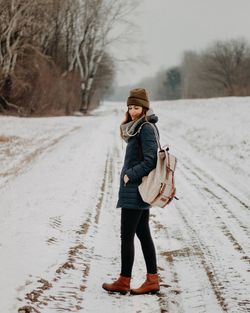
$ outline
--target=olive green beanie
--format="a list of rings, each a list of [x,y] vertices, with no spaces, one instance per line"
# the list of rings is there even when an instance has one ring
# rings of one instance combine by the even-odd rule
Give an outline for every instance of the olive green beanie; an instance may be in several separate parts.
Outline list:
[[[149,104],[150,106],[148,94],[146,90],[143,88],[136,88],[131,90],[130,89],[130,94],[127,100],[127,105],[136,105],[141,106],[145,108],[149,109]]]

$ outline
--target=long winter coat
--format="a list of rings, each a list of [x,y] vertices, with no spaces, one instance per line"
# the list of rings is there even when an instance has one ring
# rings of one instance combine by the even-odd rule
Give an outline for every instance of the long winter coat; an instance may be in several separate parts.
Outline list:
[[[156,167],[157,157],[157,151],[158,147],[156,137],[153,129],[151,125],[145,124],[141,129],[139,134],[133,137],[130,137],[127,144],[124,163],[121,173],[120,178],[120,186],[118,198],[117,207],[127,208],[132,209],[147,209],[151,206],[143,201],[138,190],[138,186],[140,185],[143,176],[147,176],[151,170]],[[157,115],[152,115],[147,118],[150,123],[157,123],[158,119]],[[125,174],[130,178],[126,186],[123,179]],[[140,126],[145,120],[144,118],[138,125],[135,130],[134,133],[138,130]]]

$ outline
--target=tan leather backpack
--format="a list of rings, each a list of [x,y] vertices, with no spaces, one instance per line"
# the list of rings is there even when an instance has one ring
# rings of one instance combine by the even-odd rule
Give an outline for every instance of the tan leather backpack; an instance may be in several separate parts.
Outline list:
[[[151,204],[153,206],[157,206],[163,208],[173,200],[173,198],[178,199],[175,195],[176,193],[176,189],[175,185],[174,174],[177,162],[177,158],[173,155],[168,152],[170,148],[166,147],[161,147],[158,134],[155,126],[149,122],[145,122],[139,127],[138,133],[140,133],[141,129],[145,124],[149,124],[153,127],[156,138],[157,139],[158,149],[157,163],[156,168],[151,171],[148,175],[142,178],[142,182],[139,186],[139,191],[142,198],[144,202]]]

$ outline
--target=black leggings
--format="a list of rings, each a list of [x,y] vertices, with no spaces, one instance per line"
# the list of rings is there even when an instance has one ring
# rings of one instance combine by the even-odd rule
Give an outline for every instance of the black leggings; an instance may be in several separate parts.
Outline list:
[[[147,273],[156,274],[157,272],[156,256],[154,244],[150,233],[149,222],[149,209],[142,210],[138,209],[130,209],[122,208],[121,215],[121,276],[131,277],[133,264],[134,260],[134,240],[135,232],[140,241],[147,269]]]

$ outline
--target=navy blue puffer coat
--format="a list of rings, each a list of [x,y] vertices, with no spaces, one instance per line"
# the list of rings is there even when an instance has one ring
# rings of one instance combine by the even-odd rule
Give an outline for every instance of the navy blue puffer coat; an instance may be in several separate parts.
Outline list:
[[[141,129],[139,134],[133,137],[130,137],[127,144],[124,162],[120,177],[120,185],[118,197],[117,207],[132,209],[146,209],[150,208],[150,204],[144,202],[141,197],[138,188],[142,180],[142,177],[148,175],[150,171],[156,167],[157,157],[157,151],[158,147],[157,142],[155,135],[154,130],[151,125],[145,124]],[[147,118],[150,123],[157,123],[158,117],[154,114],[147,117]],[[123,179],[125,174],[130,178],[126,186]],[[145,118],[138,125],[134,132],[136,132],[139,128],[142,123],[145,122]]]

